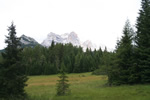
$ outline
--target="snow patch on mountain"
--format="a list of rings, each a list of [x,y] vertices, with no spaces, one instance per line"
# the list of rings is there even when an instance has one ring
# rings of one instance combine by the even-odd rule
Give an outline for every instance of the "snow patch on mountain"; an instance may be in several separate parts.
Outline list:
[[[52,41],[54,41],[56,43],[63,43],[64,44],[71,43],[75,46],[79,46],[80,45],[80,41],[76,33],[75,32],[67,33],[60,35],[56,34],[51,32],[51,33],[48,34],[46,39],[41,43],[43,46],[47,47],[51,46]]]
[[[33,43],[38,44],[38,42],[34,39],[30,37],[23,35],[19,38],[21,38],[20,41],[20,42],[24,44],[28,44]]]
[[[78,36],[75,32],[66,33],[61,35],[56,34],[51,32],[51,33],[48,34],[47,37],[41,44],[42,45],[45,47],[47,47],[51,46],[52,41],[54,41],[54,43],[61,43],[65,44],[70,43],[74,46],[81,46],[85,52],[87,48],[93,50],[94,50],[98,47],[89,40],[85,41],[86,42],[81,42]]]
[[[93,51],[97,48],[96,44],[93,43],[89,40],[87,40],[81,44],[81,46],[83,49],[83,51],[86,51],[87,48],[92,50]]]
[[[23,38],[20,39],[21,43],[22,43],[26,45],[30,43],[29,42],[24,40]]]
[[[33,47],[39,44],[36,40],[30,37],[23,35],[20,37],[20,42],[22,47],[28,46],[29,47]]]
[[[71,32],[68,36],[67,41],[67,43],[71,43],[75,46],[79,46],[80,44],[80,39],[79,39],[77,34],[75,32]]]
[[[56,43],[62,43],[63,40],[61,36],[56,34],[52,32],[48,34],[47,37],[41,44],[42,45],[46,47],[47,47],[51,46],[52,41],[54,41]]]

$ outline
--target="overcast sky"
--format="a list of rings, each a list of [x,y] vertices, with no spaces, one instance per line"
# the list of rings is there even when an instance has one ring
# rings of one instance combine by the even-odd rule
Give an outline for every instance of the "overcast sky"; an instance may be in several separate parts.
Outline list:
[[[5,35],[8,35],[7,26],[10,26],[13,20],[16,27],[17,36],[21,36],[23,34],[32,37],[38,41],[40,43],[46,38],[48,33],[53,32],[57,34],[69,33],[73,31],[78,34],[79,37],[81,41],[90,40],[98,46],[103,45],[107,46],[107,48],[112,49],[114,49],[116,44],[117,39],[121,38],[123,28],[126,20],[129,19],[132,25],[134,26],[136,22],[136,18],[137,18],[140,7],[141,0],[0,0],[0,49],[2,49],[6,46],[4,42],[5,40]]]

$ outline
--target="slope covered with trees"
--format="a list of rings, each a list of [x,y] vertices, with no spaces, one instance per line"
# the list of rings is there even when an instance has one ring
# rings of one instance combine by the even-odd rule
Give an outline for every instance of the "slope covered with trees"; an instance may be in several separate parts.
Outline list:
[[[81,47],[75,47],[71,44],[64,44],[66,45],[60,44],[56,44],[53,42],[51,46],[48,48],[37,46],[34,48],[24,48],[23,53],[22,51],[23,58],[22,63],[24,63],[25,67],[25,74],[30,75],[42,75],[57,74],[61,68],[61,63],[64,63],[65,66],[64,71],[68,73],[74,73],[89,72],[94,71],[94,70],[99,68],[99,66],[105,63],[105,57],[107,55],[104,54],[109,53],[107,51],[103,52],[101,49],[96,51],[92,51],[88,49],[84,53]],[[109,62],[110,61],[106,62],[109,63]]]

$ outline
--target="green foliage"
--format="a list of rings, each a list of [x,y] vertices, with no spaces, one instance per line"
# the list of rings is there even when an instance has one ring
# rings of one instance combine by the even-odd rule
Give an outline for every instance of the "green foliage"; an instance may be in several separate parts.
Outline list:
[[[0,63],[2,63],[3,59],[1,52],[0,55]]]
[[[3,60],[1,64],[0,65],[0,98],[10,99],[13,98],[19,98],[23,99],[26,95],[24,89],[25,85],[26,86],[25,82],[27,81],[27,78],[23,73],[24,66],[21,63],[21,49],[17,48],[20,46],[19,42],[19,38],[16,37],[16,30],[14,25],[13,22],[9,28],[8,26],[8,32],[9,30],[8,36],[5,37],[7,38],[5,42],[7,43],[7,48],[6,46],[5,51],[6,52],[2,53]]]
[[[73,72],[78,73],[82,72],[82,67],[79,66],[81,66],[81,62],[82,56],[81,54],[77,54],[75,57],[75,61],[74,68]]]
[[[130,27],[129,23],[127,22],[124,29],[122,39],[117,43],[115,61],[114,59],[114,64],[110,69],[110,70],[108,74],[108,80],[109,84],[113,84],[117,85],[124,84],[131,84],[146,83],[150,83],[150,42],[150,30],[149,32],[150,26],[150,1],[148,0],[142,0],[141,5],[142,6],[139,13],[140,14],[137,20],[136,29],[137,27],[136,35],[133,35],[132,29]],[[135,36],[135,39],[133,39],[133,36]]]
[[[137,19],[136,29],[137,27],[136,46],[135,50],[136,54],[135,57],[136,59],[134,68],[136,71],[136,73],[134,73],[134,76],[138,83],[150,83],[150,1],[148,0],[142,0],[141,8],[139,13],[139,17]]]
[[[68,78],[65,73],[64,70],[65,67],[63,63],[61,65],[60,75],[61,73],[60,77],[59,75],[60,80],[58,80],[57,87],[57,95],[59,96],[66,95],[70,93],[69,84],[66,82],[68,82],[67,78]]]
[[[55,44],[53,41],[52,44],[49,48],[42,47],[37,45],[36,47],[32,48],[30,47],[24,48],[22,53],[23,57],[22,62],[25,66],[25,74],[30,75],[44,75],[57,74],[61,68],[61,63],[64,63],[65,67],[65,72],[70,73],[77,73],[94,71],[94,70],[98,69],[98,66],[102,65],[102,62],[108,62],[106,63],[110,62],[109,57],[108,58],[109,61],[104,61],[105,59],[103,58],[106,58],[102,56],[103,52],[101,49],[97,51],[92,51],[88,49],[86,50],[88,51],[84,52],[83,51],[81,47],[75,47],[71,44],[72,43],[63,45],[64,44]],[[109,56],[109,53],[108,54]]]
[[[106,46],[104,51],[101,50],[101,47],[98,51],[94,51],[94,55],[96,55],[94,57],[95,65],[99,65],[98,66],[92,73],[92,74],[97,75],[107,75],[111,72],[108,72],[112,70],[111,68],[114,64],[115,54],[114,52],[108,52]]]
[[[104,65],[102,66],[100,66],[100,68],[93,71],[92,74],[93,75],[107,75],[107,73],[108,67]]]
[[[114,65],[112,66],[111,71],[109,71],[108,78],[109,80],[108,79],[109,84],[116,84],[114,85],[126,84],[130,83],[129,79],[131,75],[130,68],[134,65],[132,64],[133,62],[133,48],[132,41],[133,31],[128,20],[127,21],[124,28],[123,33],[123,35],[120,41],[118,41],[116,49],[116,56],[114,61]]]

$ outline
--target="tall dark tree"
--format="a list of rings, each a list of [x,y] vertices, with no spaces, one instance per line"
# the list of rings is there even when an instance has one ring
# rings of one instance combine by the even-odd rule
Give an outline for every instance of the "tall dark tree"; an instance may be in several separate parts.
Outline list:
[[[127,84],[129,83],[129,79],[128,79],[130,76],[130,67],[132,67],[133,60],[132,56],[133,58],[133,50],[132,41],[133,31],[128,20],[127,21],[124,28],[123,33],[123,35],[120,41],[118,41],[116,51],[116,57],[115,66],[113,69],[112,67],[113,73],[110,73],[114,75],[108,75],[109,77],[109,82],[112,82],[112,84],[120,85],[121,84]]]
[[[137,30],[136,43],[136,57],[137,59],[136,64],[136,68],[138,72],[139,77],[138,77],[141,83],[150,83],[150,0],[142,0],[141,4],[141,8],[139,13],[139,17],[137,18],[137,22],[136,26]]]
[[[27,77],[23,74],[23,68],[21,62],[20,64],[21,58],[21,49],[19,49],[20,45],[19,38],[17,38],[16,33],[16,29],[13,23],[13,21],[10,27],[8,27],[8,32],[9,30],[8,36],[6,36],[6,41],[4,42],[8,45],[7,46],[4,53],[2,53],[3,61],[1,66],[0,67],[0,98],[23,98],[25,97],[25,93],[24,88],[26,86],[25,82],[27,81]]]

